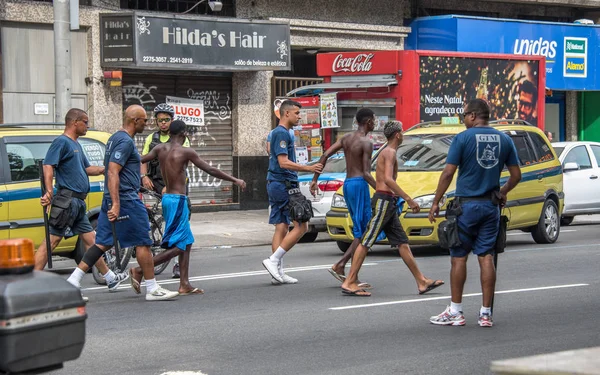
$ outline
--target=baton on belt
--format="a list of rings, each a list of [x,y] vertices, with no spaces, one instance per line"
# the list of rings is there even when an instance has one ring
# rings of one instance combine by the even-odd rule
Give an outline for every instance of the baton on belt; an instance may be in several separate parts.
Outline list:
[[[45,236],[47,251],[47,260],[48,268],[51,269],[53,268],[52,261],[52,246],[50,241],[49,222],[48,214],[47,212],[48,206],[42,206],[43,212],[44,226],[45,232]],[[42,198],[47,192],[44,180],[43,161],[39,161],[38,165],[41,185],[41,190]]]

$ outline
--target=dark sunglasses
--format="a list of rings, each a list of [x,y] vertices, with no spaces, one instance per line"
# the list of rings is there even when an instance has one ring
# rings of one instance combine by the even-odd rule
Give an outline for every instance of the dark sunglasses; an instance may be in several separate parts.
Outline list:
[[[464,121],[465,117],[471,114],[477,113],[473,111],[469,111],[471,112],[462,113],[464,114],[459,114],[460,118]]]
[[[159,119],[156,119],[156,122],[159,123],[167,123],[172,121],[171,119],[167,118],[163,118]]]
[[[148,118],[135,118],[134,121],[141,120],[142,120],[146,123],[148,120]]]

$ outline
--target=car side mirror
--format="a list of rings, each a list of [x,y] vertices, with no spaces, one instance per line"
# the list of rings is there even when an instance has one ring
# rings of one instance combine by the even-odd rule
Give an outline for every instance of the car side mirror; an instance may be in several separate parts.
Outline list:
[[[575,162],[567,162],[563,167],[563,171],[566,172],[571,171],[575,171],[580,169],[578,164]]]

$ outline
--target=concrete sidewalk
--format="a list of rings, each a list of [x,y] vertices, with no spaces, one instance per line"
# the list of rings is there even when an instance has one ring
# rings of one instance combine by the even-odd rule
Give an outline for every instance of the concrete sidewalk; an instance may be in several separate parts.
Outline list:
[[[192,214],[191,225],[196,241],[193,248],[208,248],[271,245],[274,230],[274,226],[268,224],[268,209],[261,210],[237,211],[224,211],[205,213],[196,213]],[[562,228],[569,228],[584,224],[595,224],[600,223],[600,215],[583,215],[581,216],[576,216],[571,226]],[[323,241],[330,240],[329,235],[325,232],[321,232],[316,241]]]
[[[235,211],[224,211],[204,213],[193,213],[191,220],[191,228],[196,240],[193,248],[211,248],[267,245],[271,244],[274,231],[274,226],[268,224],[269,213],[267,209],[261,210]],[[320,233],[316,241],[330,240],[328,233]]]

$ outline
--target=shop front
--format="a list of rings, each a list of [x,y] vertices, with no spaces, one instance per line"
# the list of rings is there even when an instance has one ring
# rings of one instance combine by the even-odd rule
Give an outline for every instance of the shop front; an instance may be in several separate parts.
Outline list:
[[[289,92],[288,96],[319,96],[319,103],[322,144],[325,149],[343,135],[356,129],[355,114],[362,106],[374,110],[376,117],[376,126],[371,136],[376,147],[384,142],[383,129],[385,123],[390,120],[400,120],[405,130],[420,122],[437,121],[444,117],[459,117],[466,101],[478,97],[492,102],[492,115],[494,119],[519,118],[519,108],[527,104],[532,108],[525,120],[543,129],[545,113],[544,107],[545,65],[543,57],[533,56],[422,51],[374,51],[370,52],[326,53],[317,55],[317,69],[319,76],[324,77],[324,83],[305,86]],[[533,90],[531,97],[523,97],[520,92],[525,85]]]
[[[451,15],[447,16],[417,18],[410,25],[412,32],[407,39],[407,49],[425,50],[533,55],[544,56],[546,61],[546,83],[547,93],[545,108],[547,114],[544,127],[555,135],[555,140],[573,140],[585,133],[581,127],[586,127],[588,135],[600,133],[587,128],[594,122],[599,123],[595,107],[582,106],[582,101],[586,103],[585,98],[594,97],[594,92],[600,91],[600,56],[597,51],[600,46],[600,26],[575,24],[539,22],[507,19],[494,19]],[[579,118],[579,131],[576,129]]]
[[[133,13],[124,15],[109,14],[101,15],[101,33],[103,40],[101,60],[105,71],[116,69],[122,70],[123,108],[135,104],[143,106],[148,112],[148,117],[152,119],[154,106],[166,102],[175,108],[175,118],[186,122],[191,145],[206,162],[230,174],[243,174],[236,165],[235,146],[238,136],[233,114],[236,103],[234,88],[234,75],[239,72],[273,71],[289,69],[289,25],[281,23],[195,17],[183,18]],[[193,205],[207,205],[239,203],[239,195],[229,182],[223,181],[207,174],[194,166],[188,166],[190,199]],[[158,130],[157,124],[150,121],[145,133],[136,137],[136,143],[141,151],[147,136]],[[238,76],[238,84],[245,83]]]

